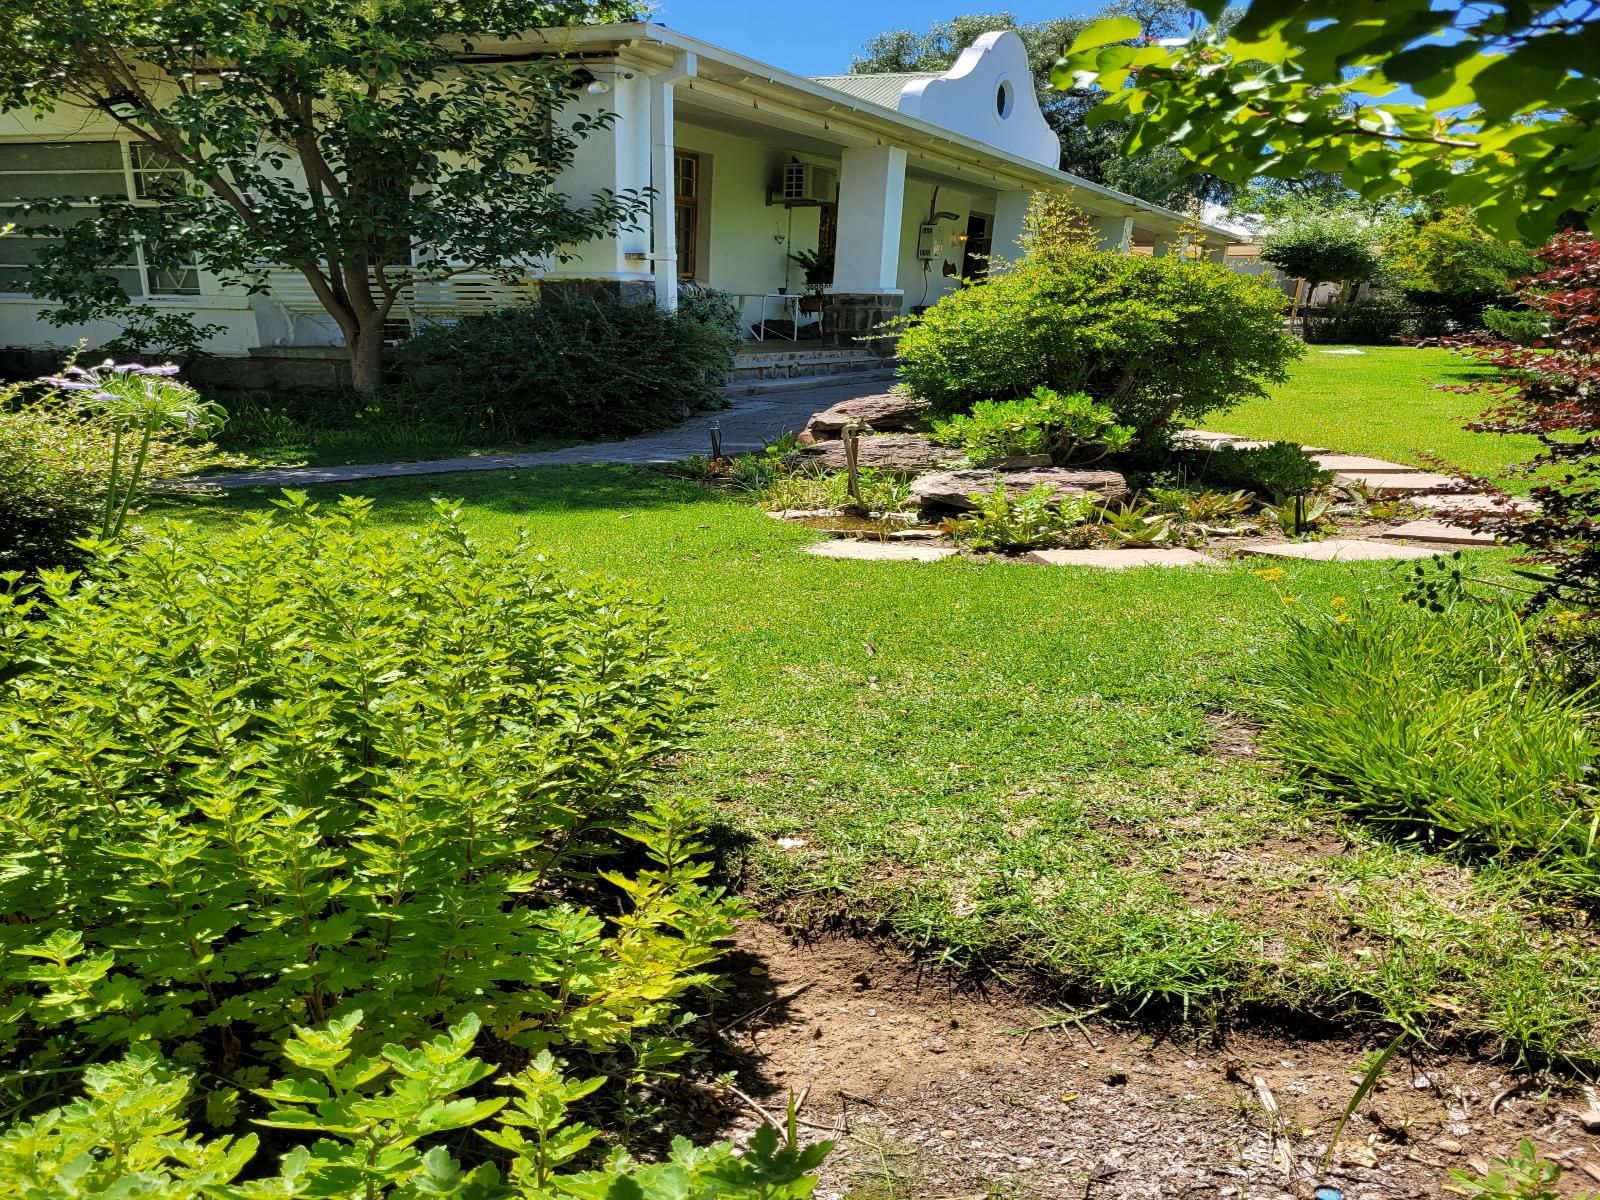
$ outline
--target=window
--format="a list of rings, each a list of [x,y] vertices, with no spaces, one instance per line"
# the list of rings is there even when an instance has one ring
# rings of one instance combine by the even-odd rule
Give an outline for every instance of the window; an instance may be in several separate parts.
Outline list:
[[[17,227],[11,235],[0,239],[0,293],[28,293],[37,256],[61,239],[29,230],[70,224],[92,214],[98,196],[154,204],[184,191],[185,176],[181,168],[150,148],[121,141],[80,141],[57,143],[22,142],[0,143],[0,212],[18,202],[65,196],[79,202],[65,213],[6,218]],[[156,267],[147,261],[146,247],[139,243],[123,261],[105,263],[105,268],[131,298],[200,294],[198,266]]]
[[[996,102],[997,113],[1002,120],[1009,118],[1013,110],[1014,104],[1014,91],[1012,83],[1008,80],[1001,82],[997,89]]]
[[[696,154],[678,151],[675,156],[674,186],[676,255],[679,279],[690,280],[696,278],[698,265],[697,258],[700,195],[702,178],[700,157]]]

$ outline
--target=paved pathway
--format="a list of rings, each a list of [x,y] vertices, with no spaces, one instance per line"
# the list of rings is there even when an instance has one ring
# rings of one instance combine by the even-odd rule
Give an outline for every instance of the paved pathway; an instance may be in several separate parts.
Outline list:
[[[601,463],[647,465],[679,461],[696,454],[709,455],[712,424],[720,425],[723,452],[730,455],[758,449],[787,431],[800,431],[812,414],[846,399],[882,392],[888,385],[879,378],[862,381],[843,381],[837,385],[778,390],[758,396],[732,400],[731,408],[699,415],[673,429],[619,441],[583,445],[555,451],[518,454],[469,456],[416,462],[269,469],[205,477],[205,483],[225,488],[256,487],[297,487],[384,478],[550,466]]]

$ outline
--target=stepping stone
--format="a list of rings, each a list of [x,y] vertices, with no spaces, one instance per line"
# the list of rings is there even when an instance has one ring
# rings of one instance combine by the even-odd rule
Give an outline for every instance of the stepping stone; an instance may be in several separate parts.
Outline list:
[[[1262,448],[1270,443],[1263,441],[1249,438],[1239,435],[1201,431],[1181,431],[1173,437],[1174,444],[1180,447],[1204,450],[1215,450],[1225,445],[1241,450]]]
[[[1241,547],[1242,553],[1249,555],[1327,562],[1411,559],[1437,556],[1448,552],[1442,548],[1411,546],[1357,539],[1330,539],[1322,541],[1272,544]]]
[[[1313,460],[1321,469],[1344,473],[1383,474],[1418,474],[1418,468],[1367,456],[1330,453],[1313,454]]]
[[[1034,551],[1028,555],[1028,561],[1055,566],[1079,566],[1113,570],[1152,566],[1167,567],[1198,566],[1219,566],[1217,560],[1187,548],[1150,547],[1118,549],[1057,549]]]
[[[1461,512],[1524,513],[1537,511],[1537,505],[1527,500],[1513,498],[1503,501],[1498,497],[1481,493],[1447,493],[1421,494],[1409,498],[1409,503],[1432,512],[1440,513]]]
[[[959,552],[952,548],[894,542],[872,542],[849,540],[832,540],[804,546],[804,552],[820,557],[869,561],[896,561],[933,562],[953,556]]]
[[[1494,536],[1480,530],[1435,519],[1421,519],[1388,529],[1377,535],[1381,539],[1408,539],[1462,546],[1475,546],[1492,547],[1497,543]]]
[[[1376,495],[1388,497],[1408,496],[1418,493],[1440,491],[1457,486],[1458,481],[1442,474],[1416,471],[1401,473],[1352,471],[1339,473],[1334,479],[1337,484],[1360,484]]]

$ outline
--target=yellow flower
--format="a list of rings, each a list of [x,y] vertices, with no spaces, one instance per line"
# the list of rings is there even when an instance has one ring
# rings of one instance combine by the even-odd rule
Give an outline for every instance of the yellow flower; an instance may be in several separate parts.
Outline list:
[[[1347,624],[1351,623],[1351,619],[1348,614],[1342,612],[1334,615],[1334,622],[1340,624]]]
[[[1336,609],[1341,609],[1347,606],[1347,600],[1341,596],[1334,596],[1330,602],[1331,606]]]
[[[1256,576],[1268,581],[1277,581],[1285,578],[1285,572],[1280,568],[1268,568],[1252,571]]]
[[[1285,605],[1290,605],[1298,603],[1298,599],[1297,597],[1285,594],[1280,598]]]

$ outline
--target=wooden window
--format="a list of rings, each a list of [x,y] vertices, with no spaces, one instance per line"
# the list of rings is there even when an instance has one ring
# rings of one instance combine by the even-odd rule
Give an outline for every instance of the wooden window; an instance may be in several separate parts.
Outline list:
[[[685,280],[694,279],[697,274],[702,173],[700,155],[680,151],[675,154],[674,186],[676,250],[678,277]]]
[[[19,202],[51,198],[67,198],[72,204],[66,212],[15,217],[15,233],[0,240],[0,292],[29,292],[36,255],[60,242],[50,231],[88,217],[98,208],[97,198],[112,198],[153,205],[180,193],[188,186],[182,169],[148,146],[120,141],[79,141],[51,143],[35,142],[0,143],[0,211]],[[159,267],[154,260],[167,259],[140,242],[133,245],[123,260],[104,264],[104,269],[131,298],[200,294],[198,267],[193,261]]]

